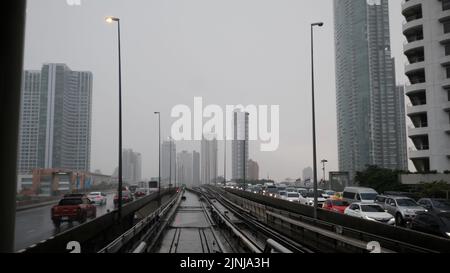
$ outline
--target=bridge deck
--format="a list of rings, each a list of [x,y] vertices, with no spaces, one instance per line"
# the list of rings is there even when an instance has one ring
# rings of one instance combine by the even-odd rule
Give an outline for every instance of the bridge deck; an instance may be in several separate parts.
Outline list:
[[[206,215],[206,212],[202,206],[202,202],[197,195],[187,191],[185,194],[186,198],[178,208],[174,219],[166,231],[159,246],[155,252],[160,253],[213,253],[218,250],[217,243],[211,230],[212,226]]]

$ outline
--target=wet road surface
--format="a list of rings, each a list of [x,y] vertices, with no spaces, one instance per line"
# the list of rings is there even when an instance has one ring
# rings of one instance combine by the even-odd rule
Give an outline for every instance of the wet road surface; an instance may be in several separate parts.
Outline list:
[[[69,223],[62,223],[59,229],[55,228],[51,219],[51,207],[54,205],[47,205],[49,206],[40,207],[22,211],[16,211],[15,236],[15,251],[18,251],[39,242],[47,239],[61,232],[63,232],[79,224],[76,222],[70,225]],[[114,193],[107,194],[107,204],[102,206],[97,206],[97,217],[106,214],[108,210],[112,211],[114,207],[113,201]]]

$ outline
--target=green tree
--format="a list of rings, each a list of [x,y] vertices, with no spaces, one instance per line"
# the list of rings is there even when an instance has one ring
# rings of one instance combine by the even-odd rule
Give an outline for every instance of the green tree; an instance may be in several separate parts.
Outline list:
[[[438,198],[447,198],[447,194],[450,190],[450,185],[445,182],[441,181],[441,182],[426,183],[422,183],[419,187],[419,189],[421,197]]]
[[[356,173],[355,180],[360,186],[374,188],[377,192],[382,193],[386,191],[401,191],[406,189],[406,186],[401,184],[399,180],[399,174],[403,173],[402,171],[386,169],[380,168],[376,166],[368,166],[366,170],[361,172]]]

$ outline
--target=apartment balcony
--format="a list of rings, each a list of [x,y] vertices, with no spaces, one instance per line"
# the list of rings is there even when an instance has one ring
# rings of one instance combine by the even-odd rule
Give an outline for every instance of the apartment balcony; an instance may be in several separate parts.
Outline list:
[[[439,61],[442,66],[446,66],[450,65],[450,56],[444,56],[442,57],[441,57]]]
[[[407,1],[403,0],[401,6],[403,12],[404,12],[409,9],[413,8],[415,6],[421,5],[422,0],[411,0]]]
[[[450,135],[450,123],[445,126],[444,127],[444,131],[448,134]]]
[[[438,37],[437,40],[442,44],[444,44],[450,42],[450,33],[445,33],[447,34],[444,34]]]
[[[406,85],[405,88],[405,93],[406,95],[423,92],[426,92],[426,83],[420,83],[418,84],[414,84]],[[450,85],[450,82],[449,83]]]
[[[450,79],[446,79],[442,81],[441,84],[443,88],[448,90],[449,88],[450,90]]]
[[[405,67],[405,74],[407,74],[411,73],[415,71],[422,70],[425,68],[425,62],[423,61],[418,61],[418,62],[410,64],[411,63],[406,64]]]
[[[424,48],[425,47],[425,43],[423,39],[422,40],[418,40],[410,42],[405,41],[403,48],[403,52],[407,52],[412,50],[420,48]]]
[[[425,127],[418,128],[416,127],[410,126],[408,129],[408,136],[411,137],[424,135],[428,134],[429,128]]]
[[[404,34],[411,30],[413,30],[417,28],[419,28],[424,25],[424,20],[422,17],[421,19],[413,20],[409,22],[405,22],[402,27],[402,29]]]
[[[410,148],[409,151],[409,158],[412,159],[419,159],[430,158],[431,154],[432,153],[428,150],[419,150],[414,148]]]
[[[407,115],[409,116],[416,115],[422,113],[427,113],[429,106],[427,105],[419,105],[415,106],[409,105],[407,107]]]
[[[446,21],[450,19],[450,10],[446,10],[444,11],[440,11],[438,16],[438,20],[441,22],[442,22]]]

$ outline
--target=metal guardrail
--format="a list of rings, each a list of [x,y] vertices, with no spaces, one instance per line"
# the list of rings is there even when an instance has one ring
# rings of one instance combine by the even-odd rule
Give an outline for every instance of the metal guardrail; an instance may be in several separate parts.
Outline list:
[[[134,226],[116,239],[107,246],[97,253],[114,253],[118,252],[122,249],[127,248],[129,243],[132,243],[136,241],[136,237],[142,236],[143,231],[148,230],[150,226],[154,224],[157,221],[166,213],[168,209],[172,207],[177,200],[178,196],[177,194],[173,199],[169,201],[164,205],[139,222]],[[138,249],[138,251],[143,251],[143,249]],[[141,247],[145,247],[141,244],[140,245]]]
[[[300,222],[304,222],[323,229],[327,229],[333,232],[338,232],[340,235],[366,241],[379,241],[382,246],[393,251],[400,252],[442,252],[446,253],[450,252],[450,240],[402,228],[389,226],[384,224],[366,221],[365,220],[320,209],[318,211],[318,220],[313,219],[313,207],[296,204],[251,193],[236,190],[226,189],[223,194],[240,198],[262,205],[274,212],[278,210],[292,217],[299,219]]]
[[[123,234],[123,231],[128,230],[133,223],[134,219],[134,213],[145,207],[149,204],[158,200],[158,192],[147,196],[125,205],[122,209],[122,218],[118,219],[117,209],[97,218],[58,234],[22,250],[18,253],[55,253],[68,252],[67,247],[68,243],[75,240],[81,245],[81,251],[84,253],[96,252],[115,239],[118,235]],[[172,194],[174,190],[163,189],[161,192],[161,197]]]

